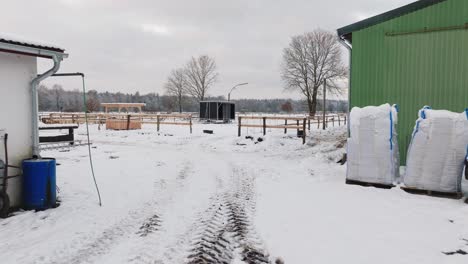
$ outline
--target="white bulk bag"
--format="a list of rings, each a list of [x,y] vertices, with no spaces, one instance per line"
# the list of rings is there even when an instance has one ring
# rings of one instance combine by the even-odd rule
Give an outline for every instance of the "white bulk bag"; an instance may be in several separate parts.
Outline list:
[[[446,192],[460,192],[463,168],[468,146],[468,109],[462,113],[456,113],[444,110],[433,110],[429,107],[425,107],[419,111],[419,116],[414,130],[411,143],[408,150],[406,174],[404,178],[404,184],[408,187],[424,190]]]
[[[370,106],[362,108],[355,107],[351,110],[350,117],[350,138],[348,138],[347,151],[347,179],[362,182],[392,185],[397,177],[399,177],[399,153],[397,139],[396,125],[398,120],[397,115],[398,111],[396,106],[392,106],[388,103],[380,106]]]

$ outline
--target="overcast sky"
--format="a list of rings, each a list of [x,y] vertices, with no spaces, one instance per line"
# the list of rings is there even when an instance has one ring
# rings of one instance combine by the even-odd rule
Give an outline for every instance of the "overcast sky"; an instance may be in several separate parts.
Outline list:
[[[0,12],[1,33],[17,35],[27,39],[44,41],[65,48],[70,57],[64,61],[61,72],[83,72],[87,74],[87,88],[102,91],[118,91],[132,93],[164,92],[163,86],[168,75],[172,69],[184,65],[190,57],[205,54],[215,57],[219,69],[220,79],[213,89],[209,91],[209,95],[225,95],[232,86],[240,82],[249,82],[248,86],[243,87],[234,93],[233,98],[271,98],[296,97],[289,92],[284,92],[279,74],[282,49],[288,45],[291,36],[319,28],[334,31],[338,28],[411,2],[412,0],[260,0],[185,0],[37,0],[2,1]],[[80,88],[78,81],[55,81],[63,84],[67,90]],[[44,70],[49,65],[41,61],[39,71]]]

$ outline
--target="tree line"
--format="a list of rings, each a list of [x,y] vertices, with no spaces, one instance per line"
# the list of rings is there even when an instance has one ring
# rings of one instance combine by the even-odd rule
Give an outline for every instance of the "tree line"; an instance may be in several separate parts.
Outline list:
[[[145,111],[150,112],[166,112],[170,113],[179,111],[178,99],[174,96],[165,94],[161,95],[157,93],[140,94],[139,92],[132,93],[110,92],[98,92],[94,90],[89,90],[86,95],[87,103],[87,110],[91,112],[102,111],[101,103],[115,103],[119,102],[126,103],[146,103]],[[51,87],[41,85],[38,90],[39,96],[39,110],[43,112],[79,112],[84,110],[83,99],[83,93],[78,90],[67,91],[61,86],[56,84]],[[308,113],[308,108],[306,100],[278,99],[238,99],[234,100],[238,112],[284,113]],[[182,101],[182,106],[185,112],[199,112],[199,103],[198,99],[186,95]],[[347,102],[338,100],[327,100],[327,111],[338,112],[345,112],[347,108]],[[226,100],[225,96],[217,97],[205,97],[206,100]],[[318,108],[322,109],[321,102],[318,102]]]

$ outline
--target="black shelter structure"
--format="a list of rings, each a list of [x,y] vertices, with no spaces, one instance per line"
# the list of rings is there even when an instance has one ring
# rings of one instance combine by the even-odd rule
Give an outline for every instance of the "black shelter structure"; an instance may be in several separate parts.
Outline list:
[[[210,122],[215,121],[215,122],[219,121],[228,122],[231,120],[235,119],[235,105],[233,102],[225,101],[201,101],[200,104],[200,120],[206,120]]]

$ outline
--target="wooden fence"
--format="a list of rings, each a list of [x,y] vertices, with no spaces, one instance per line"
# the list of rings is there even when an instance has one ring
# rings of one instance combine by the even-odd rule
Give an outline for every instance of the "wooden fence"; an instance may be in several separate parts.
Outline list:
[[[317,124],[317,128],[320,129],[320,128],[325,129],[330,126],[335,127],[335,125],[339,126],[344,125],[346,125],[348,120],[346,115],[332,115],[328,116],[325,116],[325,122],[323,122],[323,118],[322,116],[312,117],[307,117],[308,121],[308,129],[310,132],[311,128],[311,124]],[[325,128],[323,127],[324,125],[325,123]]]
[[[303,140],[304,145],[306,141],[306,130],[310,131],[312,125],[317,124],[317,128],[320,129],[320,126],[325,129],[330,126],[330,122],[334,128],[335,125],[341,126],[342,125],[346,125],[347,121],[347,116],[333,115],[335,116],[326,116],[324,123],[323,117],[319,117],[315,118],[302,116],[304,117],[280,116],[238,116],[238,135],[240,138],[241,134],[242,127],[249,128],[262,128],[263,132],[263,135],[266,135],[266,128],[277,129],[284,129],[285,135],[289,129],[294,129],[298,131],[298,136],[300,131],[302,131],[301,135]],[[243,123],[243,120],[262,120],[262,124],[255,124]],[[284,121],[284,124],[268,124],[268,120]]]
[[[191,114],[141,114],[137,113],[133,114],[124,114],[102,113],[88,113],[88,122],[92,124],[97,124],[102,125],[108,123],[109,121],[118,124],[119,129],[123,129],[126,130],[134,128],[133,123],[148,124],[155,124],[157,127],[157,131],[160,131],[161,125],[172,125],[189,126],[191,134],[193,123]],[[86,122],[85,113],[50,113],[48,114],[40,114],[40,120],[46,124],[81,124]]]
[[[238,116],[238,135],[240,138],[241,134],[242,127],[253,128],[263,128],[263,135],[266,135],[266,128],[280,129],[284,129],[285,133],[287,133],[287,129],[297,129],[298,132],[302,130],[303,145],[306,141],[306,130],[307,118],[303,117],[282,117],[250,116]],[[284,120],[286,124],[282,125],[274,124],[276,125],[267,124],[267,120]],[[262,125],[256,124],[247,124],[242,122],[242,120],[262,120]],[[293,123],[288,123],[288,121],[296,121]]]

